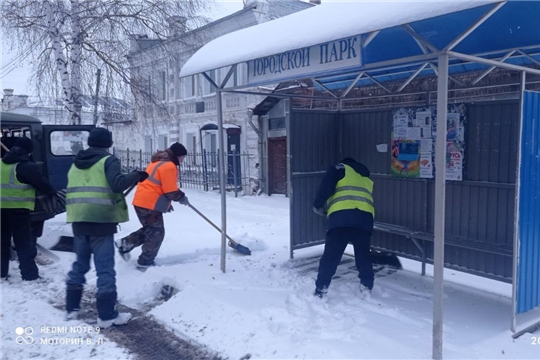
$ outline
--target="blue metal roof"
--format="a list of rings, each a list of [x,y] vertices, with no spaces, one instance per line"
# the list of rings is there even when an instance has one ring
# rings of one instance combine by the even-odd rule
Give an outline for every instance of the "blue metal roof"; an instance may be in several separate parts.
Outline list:
[[[540,1],[509,1],[496,12],[452,50],[460,53],[481,55],[485,58],[498,60],[514,49],[521,49],[540,62]],[[492,4],[424,20],[409,24],[415,32],[439,50],[443,49],[469,28],[495,5]],[[424,52],[415,39],[402,27],[381,30],[363,51],[363,65],[349,71],[360,72],[371,64],[423,55]],[[421,67],[423,61],[418,61],[414,66],[403,66],[387,70],[369,70],[369,75],[381,83],[407,79]],[[318,79],[325,87],[331,90],[347,88],[357,75],[344,75],[342,70],[339,75]],[[491,66],[475,63],[468,63],[452,58],[449,70],[450,74],[454,74],[487,69]],[[534,62],[520,53],[516,53],[504,62],[524,66],[532,66]],[[369,86],[375,83],[364,75],[354,86]],[[417,75],[420,77],[435,75],[434,70],[429,65]],[[321,86],[315,85],[321,90]]]

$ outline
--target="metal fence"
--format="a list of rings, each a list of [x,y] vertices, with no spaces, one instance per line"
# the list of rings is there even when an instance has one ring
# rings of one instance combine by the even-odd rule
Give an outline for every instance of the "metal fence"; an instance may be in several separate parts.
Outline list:
[[[179,183],[181,188],[192,188],[207,191],[220,190],[219,181],[219,159],[220,153],[219,150],[215,152],[188,153],[180,167],[179,176]],[[227,173],[226,178],[226,191],[234,191],[236,196],[241,192],[250,189],[253,193],[258,183],[257,180],[250,176],[250,161],[252,161],[249,153],[245,152],[241,153],[231,152],[226,155],[225,168]],[[144,170],[151,161],[152,153],[140,150],[122,149],[113,148],[113,153],[121,162],[122,172],[130,172],[136,170]]]

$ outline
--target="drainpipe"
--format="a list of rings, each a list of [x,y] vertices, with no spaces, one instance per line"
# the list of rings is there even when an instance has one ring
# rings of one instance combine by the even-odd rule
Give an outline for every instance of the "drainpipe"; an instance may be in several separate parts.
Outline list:
[[[259,177],[258,175],[259,190],[263,190],[263,179],[265,175],[263,171],[263,135],[261,131],[257,128],[253,122],[253,110],[249,108],[247,112],[248,118],[248,122],[258,137],[258,144],[259,162],[258,160],[259,166]],[[258,123],[260,126],[260,117],[261,116],[257,115]]]

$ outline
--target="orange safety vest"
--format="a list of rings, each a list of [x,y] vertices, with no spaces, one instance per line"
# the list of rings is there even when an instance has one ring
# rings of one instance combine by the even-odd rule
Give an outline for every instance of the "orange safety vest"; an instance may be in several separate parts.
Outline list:
[[[138,207],[161,212],[167,212],[171,205],[171,201],[163,194],[178,191],[178,187],[177,183],[178,179],[178,170],[175,164],[169,161],[150,162],[145,171],[150,175],[147,179],[138,185],[133,201],[133,205]]]

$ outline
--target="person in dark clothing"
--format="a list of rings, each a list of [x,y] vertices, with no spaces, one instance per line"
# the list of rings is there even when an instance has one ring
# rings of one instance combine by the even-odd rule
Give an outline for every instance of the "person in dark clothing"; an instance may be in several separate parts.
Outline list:
[[[314,210],[318,215],[327,216],[328,225],[324,251],[320,261],[315,294],[321,298],[325,295],[340,262],[347,245],[352,242],[354,248],[356,265],[359,273],[361,293],[370,293],[374,284],[374,276],[370,254],[370,241],[373,230],[374,216],[375,212],[372,194],[373,190],[373,183],[370,179],[370,173],[367,167],[351,158],[345,158],[342,162],[328,169],[323,179],[313,204]]]
[[[68,182],[66,202],[67,222],[72,224],[74,236],[74,247],[77,258],[68,274],[66,301],[67,320],[77,319],[86,275],[90,268],[90,258],[93,253],[97,277],[97,294],[98,326],[105,328],[126,323],[132,318],[130,313],[120,313],[116,310],[117,294],[114,264],[114,237],[118,223],[129,221],[127,206],[123,193],[127,188],[147,178],[148,174],[143,171],[136,171],[129,174],[122,174],[119,160],[106,151],[113,145],[111,132],[103,128],[96,128],[91,131],[88,140],[89,148],[78,153],[68,174]]]
[[[142,252],[137,261],[138,266],[144,268],[155,265],[154,260],[164,239],[165,232],[163,214],[172,210],[171,201],[176,201],[184,205],[189,205],[187,197],[178,187],[178,167],[187,154],[186,148],[181,143],[174,143],[166,150],[157,152],[152,156],[151,162],[145,170],[149,175],[148,179],[138,186],[133,202],[134,208],[143,227],[124,238],[117,240],[116,245],[120,254],[126,261],[130,259],[129,252],[138,246],[142,246]]]
[[[33,151],[33,144],[31,139],[24,137],[16,139],[13,146],[5,155],[0,162],[1,178],[1,199],[0,203],[2,224],[1,229],[1,278],[8,277],[11,242],[12,237],[15,244],[22,279],[28,281],[39,279],[39,271],[35,261],[37,253],[33,234],[30,214],[35,208],[36,191],[47,196],[54,196],[56,192],[47,179],[42,175],[41,167],[30,160],[30,155]]]

